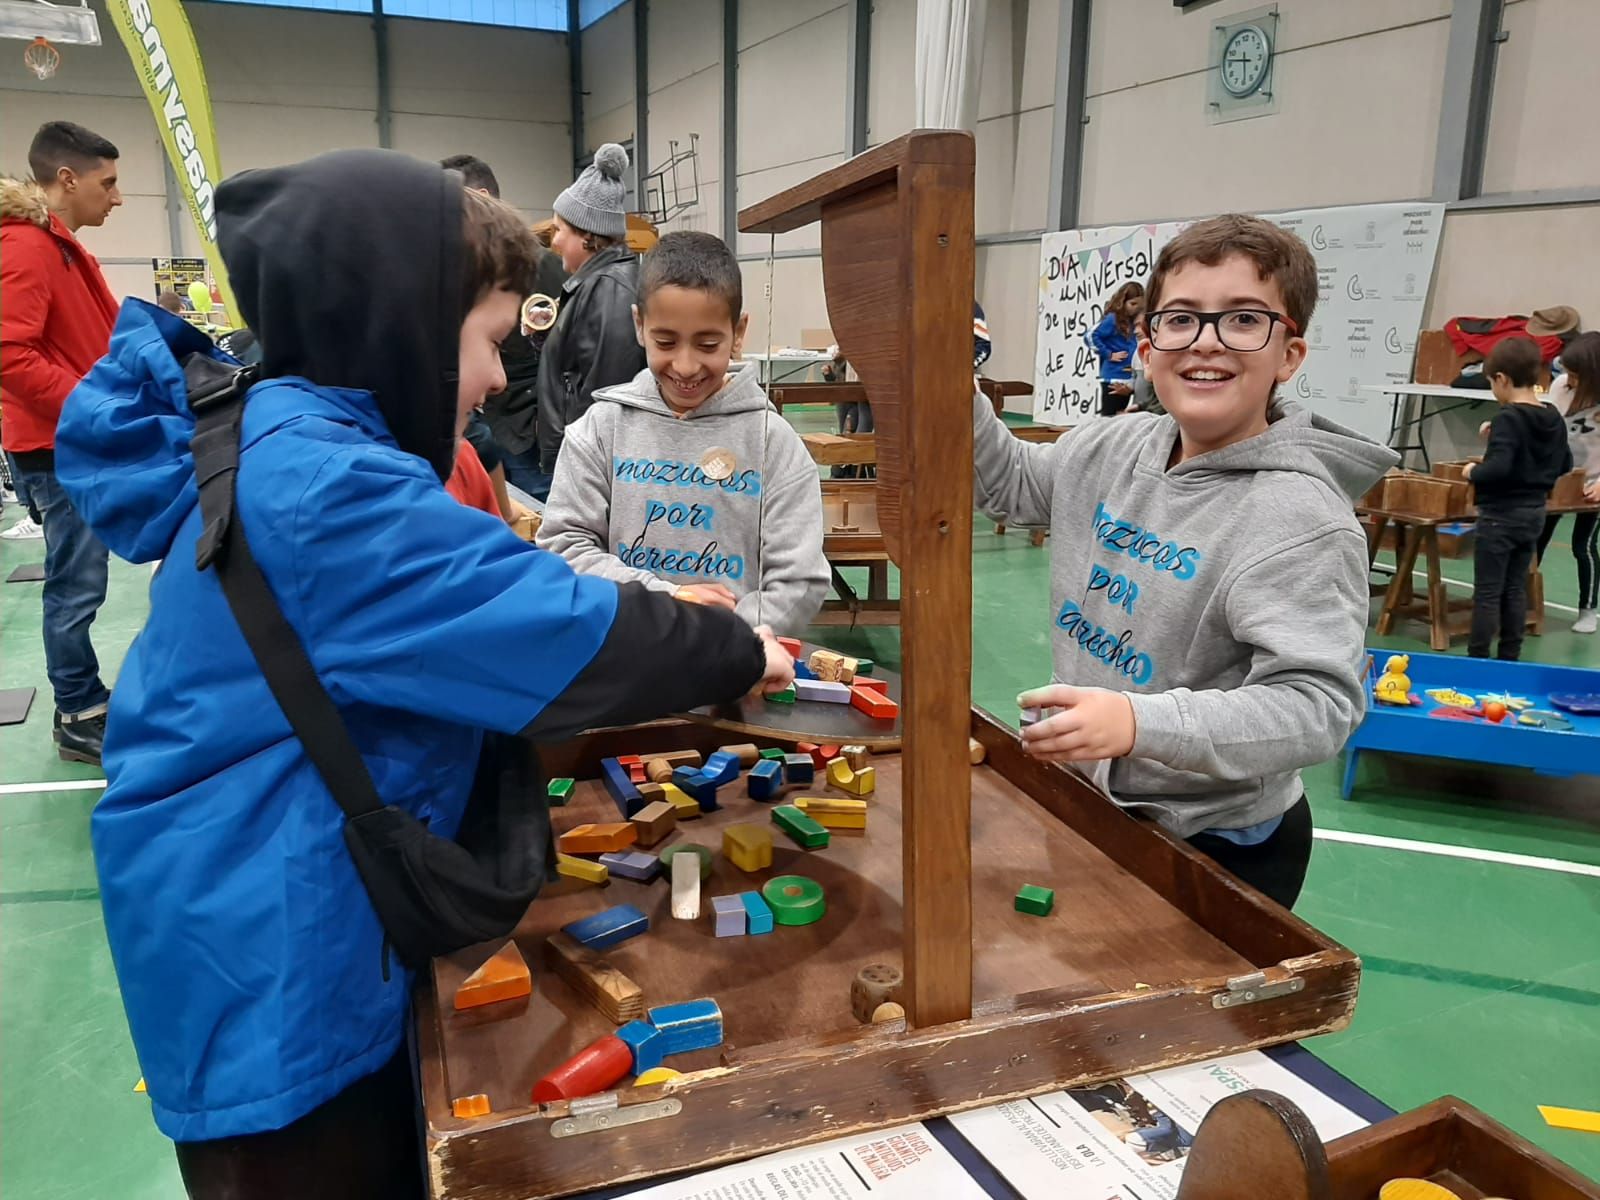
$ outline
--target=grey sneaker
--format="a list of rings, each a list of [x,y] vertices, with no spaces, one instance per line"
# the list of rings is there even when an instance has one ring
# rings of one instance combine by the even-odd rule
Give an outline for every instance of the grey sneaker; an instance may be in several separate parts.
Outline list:
[[[10,528],[0,533],[0,538],[9,541],[34,540],[42,539],[44,535],[42,526],[26,516]]]
[[[1572,626],[1573,632],[1583,634],[1594,634],[1597,630],[1597,610],[1593,609],[1580,610],[1579,618]]]

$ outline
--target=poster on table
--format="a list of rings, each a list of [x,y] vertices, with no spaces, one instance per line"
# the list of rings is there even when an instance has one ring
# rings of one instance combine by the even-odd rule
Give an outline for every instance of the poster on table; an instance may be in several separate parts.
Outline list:
[[[1307,407],[1379,441],[1388,440],[1390,399],[1363,388],[1408,380],[1436,260],[1444,205],[1419,202],[1352,206],[1262,214],[1307,241],[1318,263],[1319,300],[1306,336],[1309,347],[1307,361],[1285,392]],[[1147,282],[1160,249],[1190,221],[1067,230],[1041,239],[1034,418],[1044,424],[1071,426],[1099,416],[1099,370],[1089,335],[1104,315],[1106,301],[1128,281]]]

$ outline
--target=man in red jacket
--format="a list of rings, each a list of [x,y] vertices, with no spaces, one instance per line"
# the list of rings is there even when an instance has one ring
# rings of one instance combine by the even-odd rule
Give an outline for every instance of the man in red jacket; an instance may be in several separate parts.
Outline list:
[[[75,239],[80,227],[99,226],[122,201],[117,185],[117,148],[109,141],[71,122],[49,122],[36,133],[28,154],[33,180],[0,179],[0,437],[18,467],[22,486],[42,515],[46,547],[43,622],[47,672],[55,696],[55,737],[61,759],[99,764],[109,691],[101,679],[89,632],[106,594],[108,552],[79,516],[55,477],[54,434],[66,397],[108,348],[117,308],[96,261]]]

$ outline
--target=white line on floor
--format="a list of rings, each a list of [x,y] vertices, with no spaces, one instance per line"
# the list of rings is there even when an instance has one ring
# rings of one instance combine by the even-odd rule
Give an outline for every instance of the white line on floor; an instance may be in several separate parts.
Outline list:
[[[1469,591],[1474,590],[1471,582],[1457,580],[1441,576],[1441,582],[1447,586],[1452,586]],[[1577,615],[1579,611],[1577,608],[1546,600],[1545,607],[1573,615]],[[1426,572],[1413,570],[1413,579],[1426,580]],[[1388,568],[1392,572],[1394,568],[1394,563],[1387,563]]]
[[[0,784],[0,795],[99,790],[106,788],[106,781],[101,779],[12,784]]]
[[[1384,836],[1319,829],[1312,835],[1318,840],[1413,852],[1437,856],[1487,862],[1600,878],[1600,865],[1595,865],[1501,851],[1485,850]]]

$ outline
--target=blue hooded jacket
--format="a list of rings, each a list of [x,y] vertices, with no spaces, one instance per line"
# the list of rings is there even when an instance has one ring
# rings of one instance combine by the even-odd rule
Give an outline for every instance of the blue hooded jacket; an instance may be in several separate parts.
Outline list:
[[[342,816],[262,679],[213,573],[197,573],[193,551],[202,526],[189,442],[194,426],[179,360],[191,352],[218,354],[203,335],[153,305],[125,302],[107,355],[70,396],[58,430],[57,473],[85,520],[119,557],[162,564],[151,582],[149,621],[128,652],[112,697],[103,760],[109,784],[90,824],[109,941],[158,1127],[176,1141],[198,1141],[281,1128],[383,1066],[401,1045],[410,978],[397,961],[385,962],[382,930],[342,840]],[[548,738],[600,723],[647,718],[740,694],[761,676],[762,646],[736,616],[573,573],[561,559],[525,544],[498,518],[459,505],[442,489],[433,435],[442,388],[389,386],[388,409],[411,403],[413,420],[386,415],[373,393],[272,373],[273,360],[300,335],[274,321],[259,295],[240,300],[263,341],[267,374],[245,401],[236,512],[267,582],[340,711],[384,801],[408,809],[445,837],[455,835],[468,797],[484,729]],[[367,150],[241,177],[255,192],[219,190],[219,214],[237,232],[265,196],[299,189],[306,204],[328,177],[307,169],[330,158],[380,176],[383,203],[426,212],[444,184],[433,222],[443,239],[460,238],[459,179],[401,156]],[[425,277],[384,303],[427,307],[421,295],[456,297],[411,256],[401,266]],[[461,310],[446,299],[424,317],[454,337]],[[356,378],[363,355],[393,350],[344,342]],[[233,280],[256,280],[234,240]],[[453,395],[454,343],[439,367]],[[410,429],[414,447],[398,445],[390,425]],[[339,218],[324,212],[330,238],[340,238]],[[382,219],[351,205],[348,220]]]

